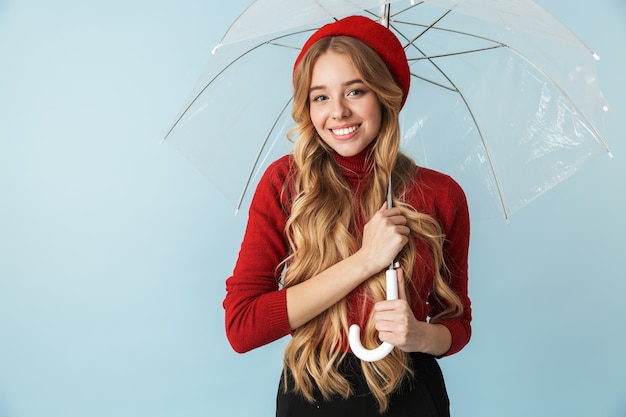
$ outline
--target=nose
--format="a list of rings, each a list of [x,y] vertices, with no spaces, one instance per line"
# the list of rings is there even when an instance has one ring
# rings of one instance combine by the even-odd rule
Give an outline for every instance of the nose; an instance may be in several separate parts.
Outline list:
[[[339,99],[334,101],[332,111],[332,115],[333,119],[337,119],[336,120],[345,118],[349,116],[350,114],[349,106],[347,104],[344,99]]]

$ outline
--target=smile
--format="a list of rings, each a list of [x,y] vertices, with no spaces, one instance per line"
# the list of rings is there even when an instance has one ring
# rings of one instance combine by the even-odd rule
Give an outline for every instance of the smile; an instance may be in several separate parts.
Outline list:
[[[354,132],[358,129],[360,125],[353,125],[353,126],[342,128],[334,129],[330,129],[332,133],[338,136],[343,136],[348,135]]]

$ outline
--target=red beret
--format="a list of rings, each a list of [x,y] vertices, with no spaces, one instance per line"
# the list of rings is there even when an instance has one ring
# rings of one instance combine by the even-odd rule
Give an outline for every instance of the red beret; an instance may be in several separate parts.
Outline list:
[[[362,41],[368,45],[378,53],[387,65],[397,83],[403,91],[402,106],[404,105],[409,91],[410,83],[410,70],[404,49],[396,36],[387,28],[381,24],[371,19],[364,16],[350,16],[326,25],[317,30],[307,41],[304,45],[294,64],[294,72],[304,55],[314,43],[321,39],[332,36],[346,36],[353,37]]]

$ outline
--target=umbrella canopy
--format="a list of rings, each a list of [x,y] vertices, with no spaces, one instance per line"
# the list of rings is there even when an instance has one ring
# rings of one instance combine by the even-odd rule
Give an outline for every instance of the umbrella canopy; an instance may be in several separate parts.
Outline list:
[[[363,14],[390,26],[405,47],[412,74],[412,88],[401,115],[402,147],[418,164],[442,171],[454,177],[465,189],[473,218],[508,217],[514,212],[571,175],[596,156],[610,152],[603,138],[603,117],[608,108],[598,84],[595,67],[598,57],[570,31],[540,6],[529,0],[487,0],[365,1],[311,0],[295,2],[284,0],[257,0],[251,4],[233,24],[220,42],[166,138],[239,207],[247,204],[256,182],[267,164],[292,148],[285,135],[293,124],[290,116],[292,67],[300,48],[315,29],[335,19],[351,14]]]

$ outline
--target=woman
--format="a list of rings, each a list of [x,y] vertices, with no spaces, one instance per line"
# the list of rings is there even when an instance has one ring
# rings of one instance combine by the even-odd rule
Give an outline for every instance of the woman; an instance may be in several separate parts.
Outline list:
[[[323,27],[308,39],[295,63],[293,111],[295,144],[293,153],[274,162],[267,170],[259,184],[250,209],[249,220],[233,276],[227,280],[227,295],[224,301],[227,337],[236,351],[244,352],[292,334],[285,351],[284,368],[277,397],[277,416],[338,415],[449,416],[449,404],[444,382],[435,358],[457,353],[470,341],[471,307],[467,292],[467,264],[469,240],[469,219],[464,192],[450,177],[416,165],[399,151],[400,134],[398,116],[409,91],[410,73],[403,47],[388,29],[370,19],[354,15]],[[395,346],[391,354],[378,362],[362,362],[351,353],[347,339],[348,327],[354,323],[361,325],[365,347],[373,348],[385,340]],[[384,270],[393,262],[398,261],[399,300],[385,301]],[[393,209],[384,205],[390,175],[393,183]]]

